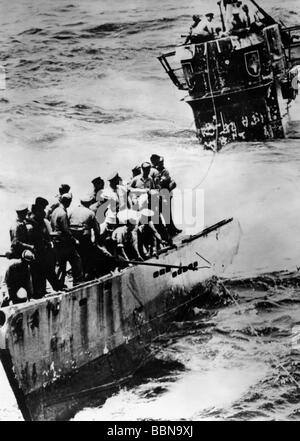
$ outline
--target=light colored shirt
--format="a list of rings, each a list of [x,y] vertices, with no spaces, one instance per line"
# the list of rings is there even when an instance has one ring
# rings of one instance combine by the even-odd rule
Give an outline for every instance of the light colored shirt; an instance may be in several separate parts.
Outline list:
[[[137,229],[129,229],[126,225],[116,228],[112,234],[112,239],[115,243],[118,248],[123,248],[126,254],[130,258],[139,259],[140,257],[138,249],[138,242]]]
[[[70,231],[70,225],[66,208],[61,204],[53,211],[53,212],[51,216],[51,226],[54,232],[58,233],[61,238],[63,238],[69,241],[69,242],[73,242],[73,237]]]
[[[206,17],[204,17],[200,22],[194,29],[193,33],[195,34],[199,34],[206,35],[204,34],[211,35],[214,33],[214,28],[213,21],[211,22],[210,23]]]
[[[135,189],[154,189],[154,184],[153,179],[149,176],[146,178],[144,178],[142,174],[133,178],[131,182],[131,188]]]

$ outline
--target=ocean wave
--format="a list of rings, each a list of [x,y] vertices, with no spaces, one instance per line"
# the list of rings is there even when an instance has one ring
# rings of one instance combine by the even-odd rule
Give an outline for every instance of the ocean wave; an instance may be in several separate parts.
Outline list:
[[[164,138],[170,138],[170,137],[182,139],[188,139],[193,138],[194,140],[195,134],[194,130],[190,130],[186,129],[182,130],[177,130],[172,131],[168,130],[163,130],[159,129],[161,130],[151,130],[147,131],[147,135],[151,137]]]
[[[65,30],[58,32],[52,35],[52,38],[60,40],[62,40],[77,39],[77,35],[76,33],[71,31],[70,31]]]
[[[18,34],[19,35],[30,35],[41,34],[45,34],[45,31],[43,29],[39,28],[32,28],[25,30]]]
[[[92,27],[84,29],[84,33],[80,36],[85,37],[88,35],[92,36],[97,35],[108,34],[116,32],[124,32],[124,35],[128,35],[135,34],[149,30],[162,30],[169,27],[171,23],[175,23],[183,17],[188,17],[184,15],[185,16],[173,17],[166,17],[160,18],[153,20],[143,20],[136,22],[122,22],[118,23],[110,22],[105,23]],[[117,35],[120,36],[120,34]]]
[[[229,416],[228,417],[229,420],[243,420],[247,421],[253,419],[265,419],[269,416],[264,412],[260,411],[246,410],[241,410]]]
[[[275,287],[283,287],[285,288],[289,286],[300,287],[300,272],[297,270],[292,272],[283,270],[263,274],[248,278],[249,277],[238,279],[233,278],[229,280],[224,280],[225,285],[232,288],[242,288],[259,290],[263,290],[267,291]]]
[[[61,6],[63,7],[54,8],[54,10],[61,13],[62,12],[68,12],[73,9],[77,7],[73,4],[68,4],[70,5]]]

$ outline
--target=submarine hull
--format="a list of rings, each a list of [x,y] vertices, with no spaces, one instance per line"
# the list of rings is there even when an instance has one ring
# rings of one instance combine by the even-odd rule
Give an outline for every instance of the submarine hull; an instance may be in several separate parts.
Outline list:
[[[213,276],[220,276],[232,261],[238,250],[240,235],[239,222],[229,218],[205,229],[196,235],[176,239],[176,248],[165,249],[159,257],[160,268],[149,266],[133,266],[113,276],[109,275],[99,279],[79,285],[66,292],[23,304],[6,307],[0,311],[0,357],[9,381],[25,420],[64,420],[70,418],[81,409],[87,406],[101,405],[104,399],[130,379],[133,374],[153,356],[158,338],[168,330],[173,320],[181,319],[190,307],[210,296]],[[150,259],[146,264],[157,263],[157,259]],[[183,265],[173,270],[169,265]],[[203,261],[199,253],[208,261]]]

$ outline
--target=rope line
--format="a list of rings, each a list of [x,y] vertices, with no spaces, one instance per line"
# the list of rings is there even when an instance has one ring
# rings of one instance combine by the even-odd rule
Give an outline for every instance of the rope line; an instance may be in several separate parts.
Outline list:
[[[206,43],[206,55],[207,69],[209,86],[212,100],[215,115],[216,127],[216,137],[215,141],[216,145],[215,144],[215,149],[211,149],[215,152],[217,151],[218,147],[218,137],[219,139],[218,132],[218,122],[217,111],[215,103],[215,99],[214,99],[212,86],[211,79],[209,63],[208,48],[208,43]]]
[[[208,43],[206,43],[206,60],[207,68],[208,80],[210,91],[213,106],[215,117],[216,127],[215,148],[212,148],[213,154],[213,156],[207,170],[204,175],[200,182],[195,186],[193,187],[193,191],[194,190],[198,187],[205,181],[214,162],[216,153],[217,153],[218,149],[218,141],[219,137],[218,132],[218,118],[216,106],[212,87],[210,71],[209,63],[208,48]]]
[[[194,186],[192,190],[194,190],[202,184],[206,179],[213,164],[215,159],[216,154],[216,150],[215,152],[214,150],[212,158],[207,170],[203,176],[201,180],[198,184]]]

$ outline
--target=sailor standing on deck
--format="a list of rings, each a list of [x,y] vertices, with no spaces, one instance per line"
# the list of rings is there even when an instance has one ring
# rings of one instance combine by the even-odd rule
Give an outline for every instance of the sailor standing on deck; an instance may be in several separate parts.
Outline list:
[[[245,12],[245,8],[247,11],[247,8],[242,7],[242,3],[241,1],[233,0],[224,0],[224,6],[226,9],[225,24],[227,33],[228,32],[247,27],[248,22],[246,13]]]
[[[100,207],[104,205],[103,204],[107,202],[107,197],[105,197],[104,185],[104,181],[101,177],[97,177],[91,181],[93,185],[93,191],[91,195],[92,197],[92,201],[89,207],[89,209],[93,211],[95,213],[98,223],[100,224],[105,221],[105,217],[106,205],[100,209]]]
[[[189,34],[186,39],[184,43],[185,44],[189,44],[187,43],[192,42],[192,35],[198,32],[196,30],[199,25],[201,21],[200,16],[198,15],[193,15],[192,17],[193,21],[192,25],[191,25],[189,30]]]
[[[103,191],[103,195],[107,200],[107,210],[105,213],[105,217],[115,217],[117,222],[117,216],[118,212],[124,209],[128,208],[128,199],[127,194],[128,192],[127,187],[124,186],[122,179],[117,172],[113,172],[107,179],[109,183],[109,187]]]
[[[58,194],[54,197],[53,201],[48,205],[50,205],[46,212],[46,219],[50,220],[53,212],[60,204],[60,199],[63,194],[70,193],[71,187],[67,184],[61,184],[58,190]]]
[[[23,251],[26,250],[34,251],[34,247],[29,241],[27,226],[27,218],[29,210],[27,205],[22,204],[16,208],[17,217],[14,225],[10,228],[11,250],[11,258],[21,258]]]
[[[93,201],[92,196],[84,196],[86,197],[81,197],[79,205],[71,210],[69,215],[70,227],[72,234],[78,241],[77,249],[81,258],[84,274],[86,280],[96,277],[99,273],[96,268],[96,259],[99,260],[99,258],[111,257],[111,254],[106,250],[104,246],[100,246],[100,228],[94,213],[89,207]]]
[[[54,291],[59,291],[62,287],[62,286],[55,272],[55,255],[51,240],[51,227],[49,221],[45,217],[45,209],[49,202],[45,198],[38,197],[32,206],[31,215],[28,221],[28,234],[30,242],[34,247],[35,256],[35,260],[32,262],[31,267],[33,290],[33,297],[37,299],[42,298],[46,293],[46,285],[47,279]]]
[[[139,175],[132,179],[129,190],[130,190],[131,199],[134,206],[136,204],[138,200],[141,195],[147,195],[151,191],[149,190],[154,190],[155,186],[152,177],[150,177],[151,165],[149,162],[145,162],[141,164],[142,174]]]
[[[54,211],[51,216],[51,225],[55,236],[54,240],[56,255],[59,266],[59,271],[62,275],[61,280],[63,284],[65,276],[64,272],[66,263],[69,262],[72,268],[73,286],[79,283],[83,280],[82,261],[76,249],[76,245],[78,242],[73,236],[70,230],[70,226],[68,216],[67,209],[70,205],[72,200],[72,195],[68,193],[65,194],[60,197],[60,204]]]
[[[91,195],[93,199],[91,203],[93,204],[94,203],[101,200],[102,193],[104,188],[104,180],[99,176],[95,178],[91,181],[91,182],[93,186],[93,191]]]
[[[172,237],[182,232],[183,231],[179,229],[178,230],[173,221],[172,210],[172,201],[173,195],[172,191],[176,188],[176,182],[171,178],[170,174],[164,165],[164,159],[165,158],[161,157],[157,165],[158,175],[157,179],[158,185],[160,192],[160,204],[161,202],[160,211],[166,224],[166,227],[169,234]]]
[[[150,172],[149,175],[153,180],[155,186],[156,188],[158,173],[157,168],[156,168],[160,160],[161,156],[156,154],[152,154],[150,158],[151,166]]]

